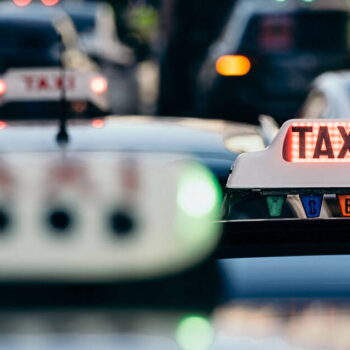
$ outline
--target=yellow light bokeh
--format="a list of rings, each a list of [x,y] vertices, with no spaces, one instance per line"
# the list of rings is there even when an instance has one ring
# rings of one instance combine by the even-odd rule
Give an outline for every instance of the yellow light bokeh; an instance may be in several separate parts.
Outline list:
[[[250,72],[251,68],[251,63],[249,59],[245,56],[239,55],[226,55],[220,57],[216,62],[216,70],[220,75],[227,76],[242,76],[246,75]]]

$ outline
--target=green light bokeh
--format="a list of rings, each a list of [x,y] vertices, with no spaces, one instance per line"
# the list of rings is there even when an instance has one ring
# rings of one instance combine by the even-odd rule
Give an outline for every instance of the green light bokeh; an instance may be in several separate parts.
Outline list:
[[[195,315],[186,317],[180,321],[177,327],[176,332],[176,338],[177,342],[183,350],[208,350],[212,344],[214,339],[214,331],[212,326],[208,319],[200,316],[193,316]]]
[[[221,191],[216,179],[208,169],[200,165],[197,165],[190,168],[185,174],[178,189],[177,200],[178,207],[187,215],[195,218],[205,217],[216,211],[221,201]]]
[[[178,186],[177,197],[178,214],[176,220],[180,239],[191,245],[196,245],[198,250],[207,250],[209,246],[214,246],[219,237],[218,225],[213,223],[221,219],[222,192],[219,184],[216,178],[209,169],[199,164],[192,164],[186,167]]]

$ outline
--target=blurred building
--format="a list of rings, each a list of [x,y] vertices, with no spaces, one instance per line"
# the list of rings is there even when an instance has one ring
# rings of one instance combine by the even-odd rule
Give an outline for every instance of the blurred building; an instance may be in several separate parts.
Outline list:
[[[219,35],[226,21],[231,8],[235,4],[236,0],[194,0],[190,1],[186,0],[164,0],[162,4],[161,23],[161,66],[160,91],[158,105],[158,113],[161,115],[188,115],[192,114],[195,94],[195,78],[209,46]]]

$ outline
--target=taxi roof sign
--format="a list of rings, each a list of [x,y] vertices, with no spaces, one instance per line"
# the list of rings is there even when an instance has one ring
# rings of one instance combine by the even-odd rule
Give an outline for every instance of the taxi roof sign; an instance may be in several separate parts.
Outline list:
[[[242,154],[237,160],[227,183],[227,189],[296,189],[305,188],[309,189],[346,188],[350,187],[349,173],[350,169],[350,120],[345,121],[325,120],[289,120],[282,127],[270,147],[262,151]]]

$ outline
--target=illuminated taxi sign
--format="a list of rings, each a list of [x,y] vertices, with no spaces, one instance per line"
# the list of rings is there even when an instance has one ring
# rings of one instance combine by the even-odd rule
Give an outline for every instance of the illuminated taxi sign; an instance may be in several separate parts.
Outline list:
[[[262,151],[242,154],[237,160],[227,183],[227,188],[238,189],[278,189],[317,188],[321,189],[332,188],[350,188],[350,121],[318,120],[290,120],[283,125],[270,147]]]
[[[285,202],[288,195],[298,195],[307,217],[311,218],[320,217],[324,194],[337,195],[340,211],[343,216],[350,216],[350,121],[318,120],[290,120],[282,126],[277,136],[269,148],[259,152],[246,153],[239,156],[233,167],[227,183],[228,198],[240,197],[260,195],[264,197],[271,217],[278,217],[282,215]]]
[[[283,156],[286,161],[296,163],[346,163],[350,162],[350,122],[339,122],[334,121],[330,122],[293,122],[289,127],[285,140],[283,150]]]

